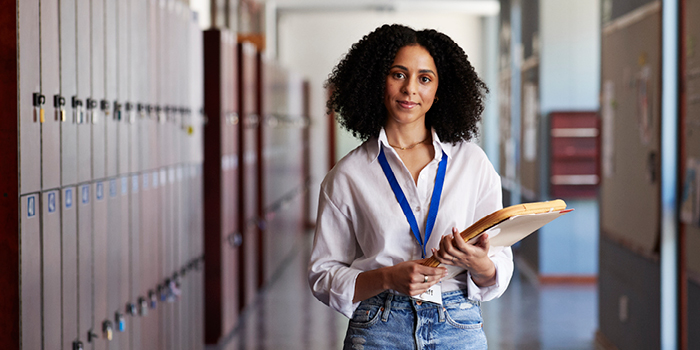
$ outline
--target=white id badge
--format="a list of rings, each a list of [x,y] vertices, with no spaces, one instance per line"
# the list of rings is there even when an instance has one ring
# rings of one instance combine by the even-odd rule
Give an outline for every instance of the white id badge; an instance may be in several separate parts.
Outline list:
[[[413,298],[437,304],[442,306],[441,287],[441,282],[432,286],[428,290],[421,294],[413,297]]]

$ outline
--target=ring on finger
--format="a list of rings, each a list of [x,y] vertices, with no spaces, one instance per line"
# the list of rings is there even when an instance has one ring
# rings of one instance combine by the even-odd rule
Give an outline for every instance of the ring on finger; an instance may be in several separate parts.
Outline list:
[[[427,283],[428,281],[428,276],[426,275],[424,275],[424,278],[423,283]]]

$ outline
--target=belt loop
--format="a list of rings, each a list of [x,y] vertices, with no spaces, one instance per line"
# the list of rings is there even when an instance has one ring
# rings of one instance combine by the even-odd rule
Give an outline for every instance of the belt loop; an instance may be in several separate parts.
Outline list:
[[[445,321],[445,307],[442,305],[438,305],[437,308],[438,308],[439,322],[441,323]]]
[[[384,310],[382,314],[382,321],[385,322],[389,319],[388,318],[391,308],[391,303],[393,299],[393,293],[388,293],[388,294],[385,300]]]

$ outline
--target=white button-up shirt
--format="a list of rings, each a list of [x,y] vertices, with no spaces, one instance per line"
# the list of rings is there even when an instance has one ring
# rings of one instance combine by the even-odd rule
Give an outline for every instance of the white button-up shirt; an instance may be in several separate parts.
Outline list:
[[[353,303],[356,278],[362,272],[395,265],[405,261],[421,259],[421,249],[378,161],[379,147],[383,147],[387,159],[414,213],[423,237],[439,161],[444,150],[448,157],[445,180],[435,226],[426,246],[428,256],[432,255],[431,248],[439,248],[440,237],[451,233],[452,226],[462,231],[484,216],[502,208],[500,178],[480,146],[470,142],[460,142],[455,145],[441,143],[433,129],[432,133],[435,157],[420,173],[416,183],[396,152],[388,143],[383,129],[378,138],[369,139],[342,159],[326,176],[321,185],[316,230],[308,274],[310,286],[316,298],[350,318],[360,302]],[[486,287],[478,287],[467,272],[442,281],[442,292],[467,288],[470,300],[486,301],[499,297],[506,289],[514,272],[511,247],[490,247],[489,256],[496,266],[496,284]]]

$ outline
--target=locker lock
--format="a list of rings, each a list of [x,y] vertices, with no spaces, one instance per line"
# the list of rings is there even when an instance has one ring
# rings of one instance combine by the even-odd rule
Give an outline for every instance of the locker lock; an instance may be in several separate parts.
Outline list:
[[[89,343],[92,343],[94,339],[98,339],[99,338],[98,334],[94,333],[94,332],[91,328],[88,332],[87,338]]]
[[[139,297],[137,302],[139,310],[139,315],[143,317],[147,316],[148,312],[148,303],[145,297]]]
[[[128,102],[124,104],[125,110],[128,114],[129,119],[129,123],[132,124],[135,122],[135,117],[134,113],[132,113],[133,108],[134,110],[134,106],[132,103]]]
[[[114,106],[114,114],[113,118],[119,121],[121,121],[122,117],[121,112],[122,105],[116,101],[115,100],[113,104]]]
[[[112,322],[108,320],[105,320],[102,325],[103,337],[109,341],[113,340],[113,336],[114,330]]]
[[[157,306],[157,297],[154,291],[153,290],[149,290],[148,295],[150,303],[150,307],[151,309],[155,309]]]
[[[125,330],[126,325],[125,324],[125,319],[123,314],[119,312],[115,312],[115,323],[117,326],[117,331],[120,332],[124,332]]]
[[[137,316],[138,314],[138,312],[136,304],[132,303],[128,303],[126,306],[126,312],[131,316]],[[142,298],[139,298],[139,302],[140,300]]]
[[[92,123],[95,124],[98,122],[96,113],[94,111],[97,107],[97,101],[93,99],[88,98],[86,101],[86,107],[89,112],[90,115],[92,120]]]
[[[180,275],[183,277],[185,277],[187,272],[187,267],[182,267],[180,271]]]
[[[74,118],[74,122],[78,124],[82,124],[84,121],[84,117],[82,108],[83,104],[83,102],[75,96],[72,96],[71,101],[71,105],[73,109]]]
[[[109,111],[110,105],[109,101],[103,99],[102,101],[101,99],[100,106],[101,110],[106,114],[104,115],[109,115]]]
[[[45,118],[43,106],[45,103],[45,96],[40,94],[41,93],[33,93],[34,120],[34,122],[37,122],[37,120],[41,123],[45,122]]]
[[[160,106],[156,106],[155,109],[155,110],[157,117],[158,122],[163,123],[164,121],[164,119],[162,113],[161,114],[162,108]]]
[[[65,111],[64,107],[66,103],[65,98],[60,95],[54,95],[54,106],[56,110],[56,120],[60,120],[61,122],[65,122]]]
[[[168,294],[166,288],[162,285],[159,284],[157,287],[157,292],[160,297],[160,301],[163,302],[167,300]],[[165,286],[168,286],[170,282],[170,281],[171,280],[167,279],[165,281]]]
[[[82,350],[84,349],[83,344],[81,341],[74,341],[73,344],[72,349],[75,350]]]
[[[147,113],[149,114],[152,113],[153,107],[150,105],[147,105],[145,106],[146,112]]]

